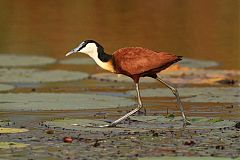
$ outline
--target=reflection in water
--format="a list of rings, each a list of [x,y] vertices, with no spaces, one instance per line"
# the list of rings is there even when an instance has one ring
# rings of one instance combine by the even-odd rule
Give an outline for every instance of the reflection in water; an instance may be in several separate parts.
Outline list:
[[[0,53],[11,53],[44,54],[59,58],[64,58],[65,53],[76,45],[81,41],[85,39],[94,39],[100,42],[106,49],[106,51],[110,53],[119,48],[127,46],[141,46],[155,50],[162,50],[189,57],[201,59],[208,59],[220,61],[223,68],[236,69],[240,68],[239,55],[240,51],[239,46],[239,40],[240,36],[239,29],[239,1],[219,0],[204,0],[198,1],[186,0],[182,1],[174,0],[154,0],[150,1],[138,0],[123,1],[117,0],[90,0],[86,1],[82,0],[64,0],[52,1],[44,0],[40,1],[24,0],[0,0]]]

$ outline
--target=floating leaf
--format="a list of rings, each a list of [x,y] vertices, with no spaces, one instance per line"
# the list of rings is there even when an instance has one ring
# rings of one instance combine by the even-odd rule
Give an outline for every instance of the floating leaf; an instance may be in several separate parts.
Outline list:
[[[66,118],[64,119],[56,119],[51,121],[47,121],[42,124],[46,125],[50,127],[57,128],[69,129],[82,130],[89,130],[94,131],[99,130],[103,130],[103,128],[95,128],[90,126],[98,126],[110,124],[103,121],[92,120],[88,119],[70,119]],[[110,130],[112,129],[110,128],[109,128]]]
[[[0,127],[8,126],[12,125],[12,122],[9,120],[1,120],[0,118]]]
[[[212,119],[209,119],[201,117],[192,117],[191,120],[191,122],[195,123],[200,122],[208,122]]]
[[[231,78],[236,77],[240,75],[240,71],[238,70],[214,70],[198,69],[194,68],[192,69],[190,68],[186,70],[181,68],[178,70],[170,70],[172,69],[161,71],[163,72],[158,73],[158,76],[162,78],[166,81],[177,84],[211,84]],[[111,81],[120,82],[128,82],[133,83],[133,80],[125,75],[108,73],[98,73],[90,76],[91,78],[99,80]],[[141,77],[139,82],[150,83],[157,82],[156,80],[148,77]]]
[[[92,109],[109,108],[113,108],[126,106],[133,105],[134,101],[126,98],[110,96],[106,96],[94,94],[89,94],[67,93],[8,93],[6,94],[0,94],[1,99],[0,100],[0,110],[58,110],[71,109],[75,110],[82,109]]]
[[[86,73],[73,71],[55,70],[44,71],[33,69],[0,69],[0,82],[4,82],[21,83],[31,83],[48,82],[67,81],[80,80],[88,77],[88,74]]]
[[[0,142],[0,149],[4,149],[19,148],[23,148],[29,146],[29,144],[20,143],[12,142]]]
[[[185,69],[173,70],[165,70],[161,72],[158,74],[159,76],[163,75],[176,76],[174,77],[178,76],[185,77],[185,78],[192,77],[192,78],[196,77],[204,79],[211,78],[227,78],[231,77],[238,76],[240,75],[240,71],[238,70],[224,70],[202,69],[190,68],[186,70]]]
[[[0,84],[0,91],[6,91],[14,89],[14,86],[10,85],[2,84]]]
[[[239,158],[234,159],[225,157],[202,157],[204,156],[198,157],[194,157],[190,156],[188,157],[180,156],[172,157],[165,156],[161,157],[142,157],[137,159],[140,160],[240,160]]]
[[[43,122],[43,124],[49,127],[56,128],[68,129],[86,131],[99,131],[106,132],[113,131],[118,132],[135,131],[146,131],[140,128],[130,128],[126,127],[122,128],[121,125],[118,125],[118,127],[108,127],[102,128],[97,126],[109,125],[108,124],[110,123],[107,123],[102,120],[98,120],[82,119],[71,119],[65,118],[67,119],[58,119],[50,121]]]
[[[133,124],[137,127],[144,127],[149,129],[164,128],[181,128],[183,123],[182,121],[182,117],[178,116],[178,117],[171,118],[167,118],[162,116],[131,116],[130,119],[135,121],[144,122],[146,123],[142,124]],[[211,118],[201,117],[187,117],[187,118],[191,123],[191,125],[187,126],[187,128],[192,129],[199,129],[199,128],[203,129],[216,128],[231,127],[235,125],[235,122],[228,120],[217,121],[217,122],[212,120]]]
[[[36,66],[50,64],[54,63],[57,61],[53,58],[46,57],[40,56],[22,55],[21,55],[1,54],[0,55],[0,66],[5,67],[28,66]]]
[[[133,83],[133,80],[131,78],[124,75],[119,74],[107,73],[96,73],[98,74],[94,74],[89,77],[94,79],[101,80],[110,81],[123,82],[129,82]],[[142,77],[140,81],[143,82],[155,82],[157,81],[153,79],[148,77]]]
[[[59,61],[60,64],[64,64],[79,65],[90,65],[95,64],[94,60],[93,59],[89,57],[90,58],[75,58],[67,59]]]
[[[188,58],[186,58],[185,57],[180,61],[177,63],[182,67],[197,68],[202,68],[215,67],[219,65],[217,62],[208,60],[200,60]]]
[[[191,102],[211,102],[240,103],[239,94],[240,96],[240,88],[234,87],[203,87],[199,88],[193,87],[190,88],[186,87],[184,88],[178,88],[179,93],[181,97],[189,97],[187,98],[182,98],[182,101]],[[166,88],[158,88],[156,89],[147,89],[141,90],[141,95],[144,97],[174,97],[174,96],[170,89]],[[135,91],[130,91],[126,93],[135,96]]]
[[[130,116],[130,119],[133,120],[143,122],[169,122],[169,119],[165,117],[161,116]]]
[[[224,120],[220,118],[212,118],[214,119],[210,119],[209,122],[214,123],[220,122]]]
[[[107,123],[102,120],[80,119],[67,119],[69,118],[61,119],[57,119],[50,121],[43,122],[43,125],[48,127],[55,128],[70,129],[74,130],[89,131],[100,131],[104,132],[111,131],[119,132],[134,131],[141,131],[143,132],[151,130],[167,129],[171,128],[172,129],[178,129],[183,127],[182,117],[178,117],[169,119],[162,116],[131,116],[130,119],[134,122],[127,124],[129,123],[118,124],[117,127],[104,128],[100,128],[97,126],[101,126],[109,124],[110,123]],[[211,129],[216,128],[231,127],[235,125],[235,122],[226,120],[220,122],[212,123],[214,122],[209,122],[210,118],[199,117],[198,121],[195,119],[196,120],[192,121],[193,117],[188,117],[188,119],[192,124],[186,127],[188,129]]]
[[[0,126],[0,133],[18,133],[25,132],[29,131],[29,130],[21,128],[1,128]]]
[[[168,118],[172,119],[176,116],[175,115],[171,113],[172,114],[169,114],[165,117]]]

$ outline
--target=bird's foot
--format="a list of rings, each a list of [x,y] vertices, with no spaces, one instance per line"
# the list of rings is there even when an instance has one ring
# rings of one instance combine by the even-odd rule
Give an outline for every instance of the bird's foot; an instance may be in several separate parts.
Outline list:
[[[140,117],[140,115],[146,116],[146,109],[144,107],[142,112],[141,110],[137,111],[137,113]]]
[[[101,125],[94,124],[82,125],[78,125],[78,126],[92,128],[105,128],[116,127],[116,124],[110,123],[111,124]]]
[[[191,122],[189,120],[185,119],[183,120],[184,122],[183,126],[184,124],[184,126],[191,125]]]

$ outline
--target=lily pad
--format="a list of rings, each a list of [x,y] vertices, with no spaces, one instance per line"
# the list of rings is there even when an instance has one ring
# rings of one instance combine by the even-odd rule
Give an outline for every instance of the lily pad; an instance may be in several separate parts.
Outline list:
[[[0,142],[0,149],[4,149],[19,148],[23,148],[29,146],[29,144],[20,143],[12,142]]]
[[[126,123],[117,125],[117,127],[103,128],[96,127],[99,126],[106,125],[110,123],[107,123],[102,120],[80,119],[67,119],[69,118],[61,119],[56,119],[51,121],[47,121],[42,123],[44,126],[55,128],[68,129],[74,130],[89,131],[106,131],[104,132],[111,131],[119,132],[134,131],[143,132],[151,130],[166,129],[177,129],[182,128],[183,124],[182,119],[182,117],[177,117],[172,119],[166,118],[162,116],[131,116],[130,119],[135,121],[129,124]],[[186,127],[189,129],[211,129],[216,128],[231,127],[235,125],[235,122],[226,120],[224,120],[220,122],[211,122],[211,118],[198,117],[196,120],[196,117],[188,117],[189,121],[193,124],[189,126]]]
[[[222,80],[227,79],[230,77],[235,77],[240,75],[240,71],[230,70],[214,70],[196,69],[180,70],[182,69],[178,70],[165,70],[159,73],[158,72],[158,76],[162,78],[166,81],[170,81],[171,83],[180,84],[208,84],[217,83],[217,82]],[[98,73],[90,76],[91,78],[99,80],[111,81],[120,82],[128,82],[133,83],[133,80],[125,75],[108,73]],[[150,83],[157,82],[156,80],[148,77],[142,77],[139,82]]]
[[[165,156],[163,157],[142,157],[137,159],[140,160],[240,160],[240,158],[232,159],[233,158],[221,157],[202,157],[204,156],[200,157],[195,157],[191,156],[189,157],[181,156],[171,157]]]
[[[239,100],[240,92],[240,88],[236,87],[230,87],[226,88],[222,87],[204,87],[198,88],[194,87],[190,88],[186,87],[187,88],[178,88],[179,93],[181,97],[188,97],[186,98],[182,98],[182,101],[191,102],[213,102],[232,103],[240,103],[240,98]],[[166,88],[158,88],[156,89],[147,89],[141,90],[141,95],[144,97],[174,97],[174,96],[170,89]],[[126,92],[134,97],[136,95],[135,91]]]
[[[219,65],[216,61],[204,60],[200,60],[189,58],[184,58],[179,62],[177,63],[180,64],[181,67],[185,67],[196,68],[202,68],[215,67]]]
[[[10,85],[2,84],[0,84],[0,91],[8,91],[14,89],[14,86]]]
[[[82,119],[71,119],[65,118],[67,119],[56,119],[51,121],[47,121],[43,123],[45,125],[49,127],[55,128],[70,129],[74,130],[89,131],[100,131],[98,130],[104,131],[121,130],[118,128],[100,128],[96,127],[99,126],[110,124],[103,121],[98,120]],[[90,127],[92,126],[97,126],[95,127]]]
[[[0,126],[0,134],[5,133],[18,133],[30,131],[28,129],[18,128],[1,128]]]
[[[68,129],[72,130],[89,131],[97,131],[106,132],[110,132],[114,131],[115,133],[131,131],[136,132],[143,132],[148,131],[141,127],[137,127],[129,125],[124,124],[120,124],[116,127],[106,127],[102,128],[98,126],[101,126],[106,125],[110,123],[104,122],[104,120],[100,120],[84,119],[70,119],[66,118],[64,119],[56,119],[51,121],[47,121],[42,123],[45,127],[46,126],[54,128]]]
[[[51,64],[56,62],[57,61],[53,58],[40,56],[20,55],[2,54],[0,54],[0,66],[5,67],[11,67],[28,66],[35,66]]]
[[[121,82],[129,82],[133,83],[133,80],[131,78],[124,75],[119,74],[107,73],[96,73],[98,74],[94,74],[90,76],[90,78],[100,80],[110,81]],[[157,81],[151,78],[147,77],[143,77],[139,80],[142,82],[157,82]]]
[[[0,82],[22,83],[33,83],[48,82],[67,81],[80,80],[88,77],[88,74],[86,73],[73,71],[55,70],[44,71],[33,69],[0,69]]]
[[[153,122],[151,123],[158,122],[162,122],[160,123],[167,122],[171,121],[172,120],[166,117],[160,116],[130,116],[130,119],[136,121],[145,122],[149,122],[149,123]]]
[[[164,79],[163,80],[171,82],[173,84],[199,84],[197,85],[202,84],[216,84],[220,82],[218,81],[222,81],[228,78],[220,77],[206,77],[190,76],[191,75],[184,77],[166,77],[165,79],[165,76],[159,76]]]
[[[13,124],[10,120],[1,120],[0,118],[0,127],[2,127],[9,126]]]
[[[94,60],[90,58],[70,58],[72,59],[67,59],[59,61],[60,64],[64,64],[79,65],[90,65],[95,64]]]
[[[182,70],[181,68],[177,70],[165,70],[159,73],[159,76],[163,75],[176,76],[186,77],[190,76],[194,77],[192,76],[203,78],[218,78],[216,77],[222,78],[226,78],[231,77],[238,76],[240,75],[240,71],[238,70],[224,70],[202,69],[191,68],[185,69],[183,68]]]
[[[5,94],[0,94],[1,99],[0,100],[0,110],[63,110],[70,109],[74,110],[85,109],[92,109],[109,108],[113,108],[126,106],[133,105],[135,101],[122,97],[106,96],[94,94],[87,94],[67,93],[9,93]]]
[[[146,122],[148,124],[144,124],[144,126],[149,128],[150,130],[152,126],[152,129],[159,128],[168,128],[166,127],[174,128],[178,128],[182,127],[182,117],[179,116],[174,118],[168,118],[161,116],[131,116],[130,119],[136,121],[142,122]],[[230,127],[234,126],[236,123],[233,121],[227,120],[215,121],[214,122],[212,118],[200,117],[188,117],[188,119],[191,123],[191,125],[187,126],[187,128],[192,129],[200,129],[198,128],[205,129],[209,129],[217,128]],[[138,126],[143,126],[140,124],[135,124],[136,128]]]

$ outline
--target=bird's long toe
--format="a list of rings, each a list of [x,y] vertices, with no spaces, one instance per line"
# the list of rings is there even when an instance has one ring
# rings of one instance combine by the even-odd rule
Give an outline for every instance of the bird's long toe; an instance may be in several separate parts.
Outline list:
[[[140,117],[140,114],[142,116],[146,116],[146,109],[144,107],[142,112],[141,110],[137,111],[137,113]]]
[[[185,119],[184,122],[184,126],[191,125],[191,122],[189,120]]]

